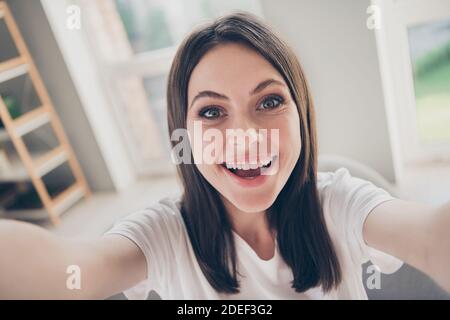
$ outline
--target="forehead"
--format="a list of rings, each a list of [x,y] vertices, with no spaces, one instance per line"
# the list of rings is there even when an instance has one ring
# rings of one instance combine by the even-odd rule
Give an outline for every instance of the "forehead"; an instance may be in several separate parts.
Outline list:
[[[224,94],[243,91],[248,92],[254,88],[261,81],[271,78],[284,82],[283,78],[273,66],[263,57],[257,51],[240,44],[233,43],[229,44],[222,44],[208,51],[202,58],[192,72],[188,86],[188,98],[191,99],[193,94],[199,91],[206,90],[213,90]]]

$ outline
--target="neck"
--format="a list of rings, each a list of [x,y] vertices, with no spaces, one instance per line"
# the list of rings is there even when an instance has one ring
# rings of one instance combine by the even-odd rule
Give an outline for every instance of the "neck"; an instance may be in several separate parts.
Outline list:
[[[274,241],[275,235],[274,230],[271,230],[266,214],[266,211],[250,212],[246,212],[239,209],[226,199],[223,197],[223,202],[231,221],[232,229],[253,248],[268,248],[269,253],[274,251],[270,249],[274,246]]]

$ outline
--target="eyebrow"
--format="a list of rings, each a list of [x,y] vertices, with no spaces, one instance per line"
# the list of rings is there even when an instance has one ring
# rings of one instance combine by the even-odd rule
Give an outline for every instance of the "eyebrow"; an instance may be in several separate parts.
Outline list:
[[[224,100],[229,100],[229,98],[225,95],[209,90],[199,92],[192,101],[190,106],[192,106],[196,100],[206,97],[214,98]],[[268,79],[259,83],[253,90],[249,92],[249,95],[253,95],[258,93],[260,92],[267,87],[274,84],[284,86],[284,83],[278,80],[272,79]]]
[[[256,86],[250,93],[250,95],[253,95],[258,93],[267,87],[273,84],[284,86],[284,83],[280,81],[273,79],[266,79],[268,80],[263,81]]]
[[[192,101],[190,107],[191,105],[191,108],[195,101],[201,98],[206,97],[214,98],[224,100],[228,100],[230,99],[226,96],[213,91],[207,90],[206,91],[202,91],[197,94]]]

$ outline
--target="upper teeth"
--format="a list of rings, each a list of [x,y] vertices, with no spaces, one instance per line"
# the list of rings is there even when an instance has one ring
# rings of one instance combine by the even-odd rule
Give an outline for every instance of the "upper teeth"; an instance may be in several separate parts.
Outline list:
[[[267,159],[263,160],[258,162],[260,163],[253,163],[255,162],[249,163],[225,163],[225,166],[229,169],[238,169],[243,170],[256,169],[259,167],[266,166],[273,160],[271,159]]]
[[[258,167],[259,166],[255,163],[250,163],[252,164],[249,164],[250,169],[257,169]]]

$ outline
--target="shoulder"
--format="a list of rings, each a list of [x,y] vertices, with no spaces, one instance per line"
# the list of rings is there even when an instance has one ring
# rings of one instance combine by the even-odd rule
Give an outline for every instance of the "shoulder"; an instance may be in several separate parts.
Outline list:
[[[387,191],[377,186],[371,181],[352,175],[347,168],[341,167],[335,171],[325,172],[317,172],[317,188],[321,196],[329,196],[336,195],[340,196],[359,195],[367,193],[372,194],[379,193],[387,194]]]
[[[132,233],[136,236],[140,236],[143,238],[156,237],[168,239],[177,238],[182,230],[183,222],[180,209],[181,207],[181,197],[177,196],[164,198],[155,203],[133,212],[115,222],[113,226],[107,233]]]
[[[176,266],[175,262],[181,251],[185,249],[186,234],[183,228],[183,223],[180,209],[181,207],[181,197],[166,197],[153,204],[133,212],[115,222],[113,226],[104,234],[117,234],[126,237],[137,245],[141,250],[145,257],[147,268],[147,279],[139,285],[128,290],[124,293],[129,297],[140,298],[145,299],[151,289],[155,289],[159,292],[161,286],[167,282],[171,278],[175,271]]]
[[[171,225],[178,225],[182,222],[181,209],[181,197],[177,196],[178,197],[166,197],[160,200],[156,203],[149,206],[141,210],[141,213],[149,218],[155,220],[159,220],[164,223]]]
[[[317,176],[317,186],[325,218],[330,232],[336,246],[340,247],[341,254],[345,250],[359,262],[363,263],[370,260],[379,267],[382,272],[387,273],[391,273],[397,270],[403,264],[400,260],[369,247],[364,241],[363,232],[363,226],[367,217],[375,207],[384,202],[395,199],[389,192],[383,188],[379,187],[377,181],[373,182],[368,180],[353,176],[350,173],[346,168],[340,168],[333,172],[320,172]],[[341,248],[345,243],[346,249]]]
[[[338,215],[343,208],[344,200],[346,197],[348,192],[345,186],[345,180],[349,179],[350,175],[349,171],[345,168],[340,168],[335,171],[319,172],[317,174],[317,189],[321,204],[324,214],[327,219],[335,220],[333,216]]]
[[[166,197],[161,199],[157,202],[147,206],[132,213],[129,217],[144,217],[150,219],[158,219],[168,223],[178,223],[181,218],[181,214],[180,210],[181,206],[181,201],[180,197]]]
[[[340,168],[335,171],[325,171],[327,172],[319,171],[317,174],[317,185],[319,189],[324,188],[330,185],[335,182],[337,178],[341,177],[345,174],[349,174],[348,170],[345,168]]]
[[[319,172],[317,175],[317,187],[320,199],[325,215],[329,215],[340,220],[351,219],[360,220],[371,211],[374,207],[380,203],[393,198],[387,191],[375,185],[370,181],[357,177],[351,175],[348,169],[344,168],[340,168],[333,172]]]
[[[353,185],[358,184],[365,181],[351,176],[350,172],[345,168],[341,167],[335,171],[321,172],[317,172],[317,187],[319,194],[322,199],[336,194],[345,195],[346,190]]]

